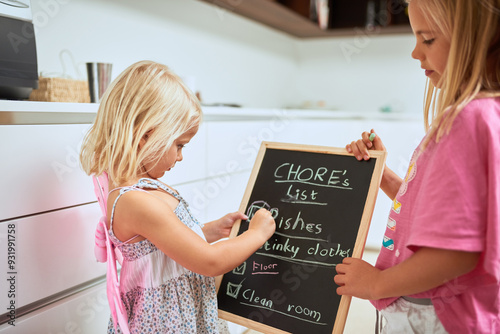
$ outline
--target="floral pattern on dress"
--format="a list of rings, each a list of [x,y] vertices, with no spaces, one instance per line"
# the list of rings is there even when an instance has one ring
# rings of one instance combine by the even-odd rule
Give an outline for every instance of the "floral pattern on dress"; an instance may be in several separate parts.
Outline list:
[[[130,334],[159,333],[186,334],[199,333],[203,334],[228,333],[227,324],[218,319],[216,290],[214,278],[201,275],[185,269],[159,250],[147,239],[134,243],[121,242],[114,234],[112,228],[113,218],[112,214],[109,233],[110,238],[117,248],[122,252],[123,258],[122,271],[128,274],[123,282],[120,276],[121,299],[125,307],[128,318]],[[143,188],[158,189],[153,187],[157,186],[178,199],[179,203],[174,211],[177,216],[184,224],[203,237],[200,223],[193,216],[187,207],[187,204],[182,197],[171,189],[154,180],[141,181],[137,186],[128,187],[119,193],[136,190],[144,191]],[[108,325],[108,334],[118,334],[123,333],[119,327],[115,330],[112,317]],[[121,195],[114,201],[113,210],[118,200]]]

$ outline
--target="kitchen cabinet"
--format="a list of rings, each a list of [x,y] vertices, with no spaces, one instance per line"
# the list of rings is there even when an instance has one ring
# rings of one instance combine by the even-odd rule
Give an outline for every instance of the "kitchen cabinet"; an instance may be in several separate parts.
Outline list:
[[[80,169],[79,156],[79,151],[82,138],[91,125],[88,124],[32,124],[28,125],[0,125],[0,142],[9,144],[0,146],[0,156],[4,157],[6,163],[0,165],[0,175],[4,176],[2,181],[3,189],[10,190],[0,192],[0,220],[4,220],[36,213],[49,211],[95,201],[91,178]]]
[[[102,280],[106,272],[106,265],[96,262],[93,251],[95,227],[101,214],[100,206],[96,203],[85,205],[78,205],[71,208],[40,214],[35,214],[25,218],[13,219],[0,224],[0,232],[7,234],[9,230],[14,231],[15,241],[15,267],[14,274],[16,286],[16,307],[20,310],[28,310],[38,308],[34,305],[40,306],[51,300],[56,300],[67,294],[72,294],[77,286],[97,280]],[[11,299],[7,293],[0,295],[0,305],[7,305]],[[4,278],[0,283],[0,291],[9,291],[8,281]],[[7,264],[7,256],[1,256],[0,261],[0,268],[10,268]]]
[[[233,13],[246,17],[270,27],[299,38],[350,36],[362,34],[367,35],[411,33],[411,29],[406,12],[404,1],[400,0],[329,0],[330,7],[328,29],[322,30],[317,23],[310,19],[309,6],[309,1],[297,0],[255,0],[251,1],[235,0],[201,0]]]
[[[14,326],[7,324],[0,325],[0,334],[84,334],[105,333],[110,317],[106,287],[106,282],[104,281],[51,304],[46,307],[41,308],[17,319]]]
[[[66,303],[74,296],[100,284],[102,289],[107,265],[96,262],[93,252],[95,227],[101,213],[93,192],[92,180],[79,167],[79,150],[82,139],[88,129],[97,109],[96,105],[85,106],[65,103],[57,104],[34,102],[0,101],[0,140],[4,143],[0,148],[4,163],[0,167],[2,189],[0,193],[0,244],[4,247],[4,256],[0,257],[0,265],[6,278],[0,281],[0,304],[3,308],[0,324],[0,332],[41,333],[60,332],[57,328],[76,328],[63,311],[59,317],[54,317],[54,308],[69,310]],[[11,311],[15,313],[14,323],[9,324],[10,317]],[[77,306],[83,305],[85,299],[78,302]],[[88,316],[80,316],[80,320],[85,320]],[[94,329],[86,332],[98,332]]]

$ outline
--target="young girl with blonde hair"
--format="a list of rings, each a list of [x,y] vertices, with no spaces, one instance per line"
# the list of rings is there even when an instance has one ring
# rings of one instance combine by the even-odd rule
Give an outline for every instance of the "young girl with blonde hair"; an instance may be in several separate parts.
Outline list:
[[[337,293],[370,299],[386,320],[384,333],[500,333],[500,0],[410,0],[409,5],[410,22],[417,41],[411,56],[419,61],[428,79],[428,88],[424,108],[426,135],[414,153],[406,176],[402,179],[386,166],[380,187],[393,201],[381,250],[375,267],[361,260],[349,258],[337,266],[335,281],[339,286]],[[369,159],[369,149],[385,150],[382,140],[371,131],[362,133],[362,138],[345,146],[359,160]]]
[[[201,108],[197,99],[174,73],[165,66],[151,61],[141,61],[130,66],[115,79],[102,98],[95,122],[84,140],[80,157],[83,168],[87,174],[97,176],[108,175],[110,192],[107,201],[106,229],[110,239],[123,255],[119,286],[119,296],[110,296],[111,318],[108,333],[219,333],[214,277],[235,268],[260,247],[275,232],[275,222],[267,210],[259,210],[250,221],[248,231],[235,238],[211,243],[227,236],[236,220],[249,218],[240,212],[231,213],[216,221],[202,225],[194,218],[185,201],[177,191],[158,180],[178,162],[182,160],[182,149],[197,132],[201,119]],[[115,302],[119,303],[117,310],[126,314],[114,314]]]

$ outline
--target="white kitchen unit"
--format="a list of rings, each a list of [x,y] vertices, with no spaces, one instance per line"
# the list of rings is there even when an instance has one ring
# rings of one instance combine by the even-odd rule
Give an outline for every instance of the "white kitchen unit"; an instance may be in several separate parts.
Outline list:
[[[3,144],[0,149],[0,154],[5,162],[0,167],[0,175],[2,175],[2,187],[10,190],[0,192],[0,220],[29,215],[33,213],[44,212],[94,201],[93,189],[89,184],[89,177],[81,172],[79,165],[79,149],[83,135],[89,128],[88,124],[44,124],[40,125],[1,125],[0,140]]]
[[[91,178],[84,174],[79,167],[78,153],[83,136],[95,116],[96,107],[67,104],[58,104],[31,102],[0,101],[0,154],[3,162],[0,166],[1,183],[0,200],[0,240],[1,248],[0,265],[3,275],[0,281],[0,302],[2,309],[0,333],[69,333],[81,328],[88,328],[87,333],[96,332],[92,322],[86,323],[91,314],[82,305],[87,303],[90,309],[98,307],[91,300],[90,294],[105,294],[105,277],[106,265],[96,262],[93,252],[95,226],[101,214],[95,199]],[[103,311],[95,315],[96,322],[105,326],[109,316],[107,301]]]
[[[79,167],[78,155],[83,135],[87,131],[97,112],[97,104],[85,104],[0,101],[0,154],[2,161],[0,168],[1,181],[0,202],[0,268],[5,279],[0,280],[0,333],[104,333],[109,317],[105,284],[106,265],[96,262],[93,254],[95,226],[101,214],[94,196],[92,181]],[[204,121],[198,133],[183,151],[184,160],[163,177],[164,181],[179,190],[201,222],[211,221],[238,209],[261,142],[274,141],[342,147],[349,142],[358,138],[362,132],[374,128],[384,141],[389,152],[388,163],[399,175],[403,176],[411,154],[423,134],[423,123],[417,118],[402,114],[365,114],[330,111],[204,107]],[[367,247],[379,250],[391,202],[380,191],[367,241]],[[15,327],[7,322],[11,309],[15,309]],[[241,333],[241,327],[231,326],[232,334]]]

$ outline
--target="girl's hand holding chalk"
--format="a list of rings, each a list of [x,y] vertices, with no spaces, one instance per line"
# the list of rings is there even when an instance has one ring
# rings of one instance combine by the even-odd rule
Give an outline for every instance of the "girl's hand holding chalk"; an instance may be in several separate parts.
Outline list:
[[[381,150],[385,151],[385,147],[380,139],[376,134],[373,129],[369,132],[363,132],[361,138],[361,139],[352,142],[346,146],[346,150],[350,153],[354,154],[357,160],[369,160],[370,158],[369,149]]]
[[[366,142],[366,146],[370,149],[374,149],[374,145],[373,142],[376,136],[377,135],[373,132],[371,132],[370,134],[369,132],[368,140],[370,140]],[[373,131],[372,129],[371,131]]]

